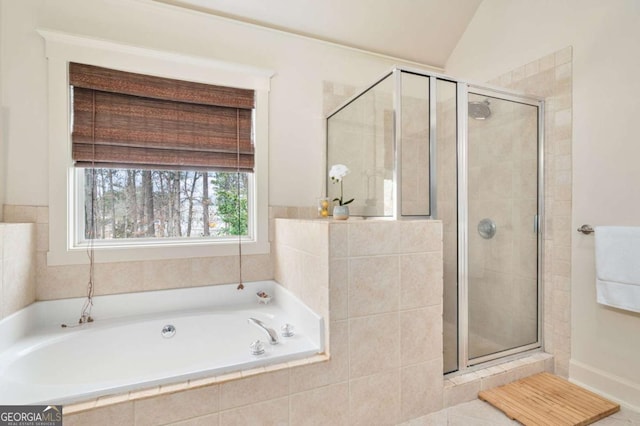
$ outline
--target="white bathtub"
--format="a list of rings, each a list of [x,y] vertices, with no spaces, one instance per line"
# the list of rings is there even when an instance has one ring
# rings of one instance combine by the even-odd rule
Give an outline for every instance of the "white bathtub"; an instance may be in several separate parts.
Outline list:
[[[245,290],[236,290],[236,284],[94,297],[92,316],[95,322],[76,327],[61,328],[62,323],[75,325],[84,299],[72,299],[38,302],[0,321],[0,405],[39,404],[66,404],[104,395],[122,393],[131,390],[211,376],[309,357],[324,350],[324,321],[287,290],[273,281],[245,283]],[[278,332],[279,342],[275,345],[269,344],[267,334],[247,321],[253,316]],[[251,354],[249,346],[255,339],[264,342],[265,354],[256,356]],[[271,304],[259,304],[256,295],[257,291],[264,291],[273,296]],[[281,326],[287,322],[295,327],[295,336],[286,337],[281,336]],[[172,338],[163,337],[161,331],[167,325],[172,325],[176,331]]]

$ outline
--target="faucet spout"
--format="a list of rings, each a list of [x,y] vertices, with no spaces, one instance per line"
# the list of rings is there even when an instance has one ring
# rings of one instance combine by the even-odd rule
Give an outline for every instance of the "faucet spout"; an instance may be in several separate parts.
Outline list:
[[[248,323],[256,325],[256,326],[262,330],[268,335],[270,344],[274,345],[278,343],[278,336],[275,330],[266,326],[263,322],[255,318],[250,318],[248,319]]]

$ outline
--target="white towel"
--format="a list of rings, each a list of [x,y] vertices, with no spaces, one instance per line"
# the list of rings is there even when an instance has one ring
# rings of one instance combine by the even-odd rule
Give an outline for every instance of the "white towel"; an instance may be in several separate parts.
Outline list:
[[[640,227],[602,226],[595,228],[596,275],[597,298],[598,303],[640,313]]]

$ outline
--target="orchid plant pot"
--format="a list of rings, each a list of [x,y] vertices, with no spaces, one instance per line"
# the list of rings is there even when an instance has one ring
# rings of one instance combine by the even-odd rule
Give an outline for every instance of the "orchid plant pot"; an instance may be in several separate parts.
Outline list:
[[[347,220],[349,217],[349,207],[346,205],[338,205],[333,207],[333,218],[337,220]]]

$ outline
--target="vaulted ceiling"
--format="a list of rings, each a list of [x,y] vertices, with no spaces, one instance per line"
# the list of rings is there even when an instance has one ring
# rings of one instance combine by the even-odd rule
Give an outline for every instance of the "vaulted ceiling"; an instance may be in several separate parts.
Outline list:
[[[422,64],[443,68],[450,55],[482,0],[155,0],[157,1],[254,24],[314,38]]]

